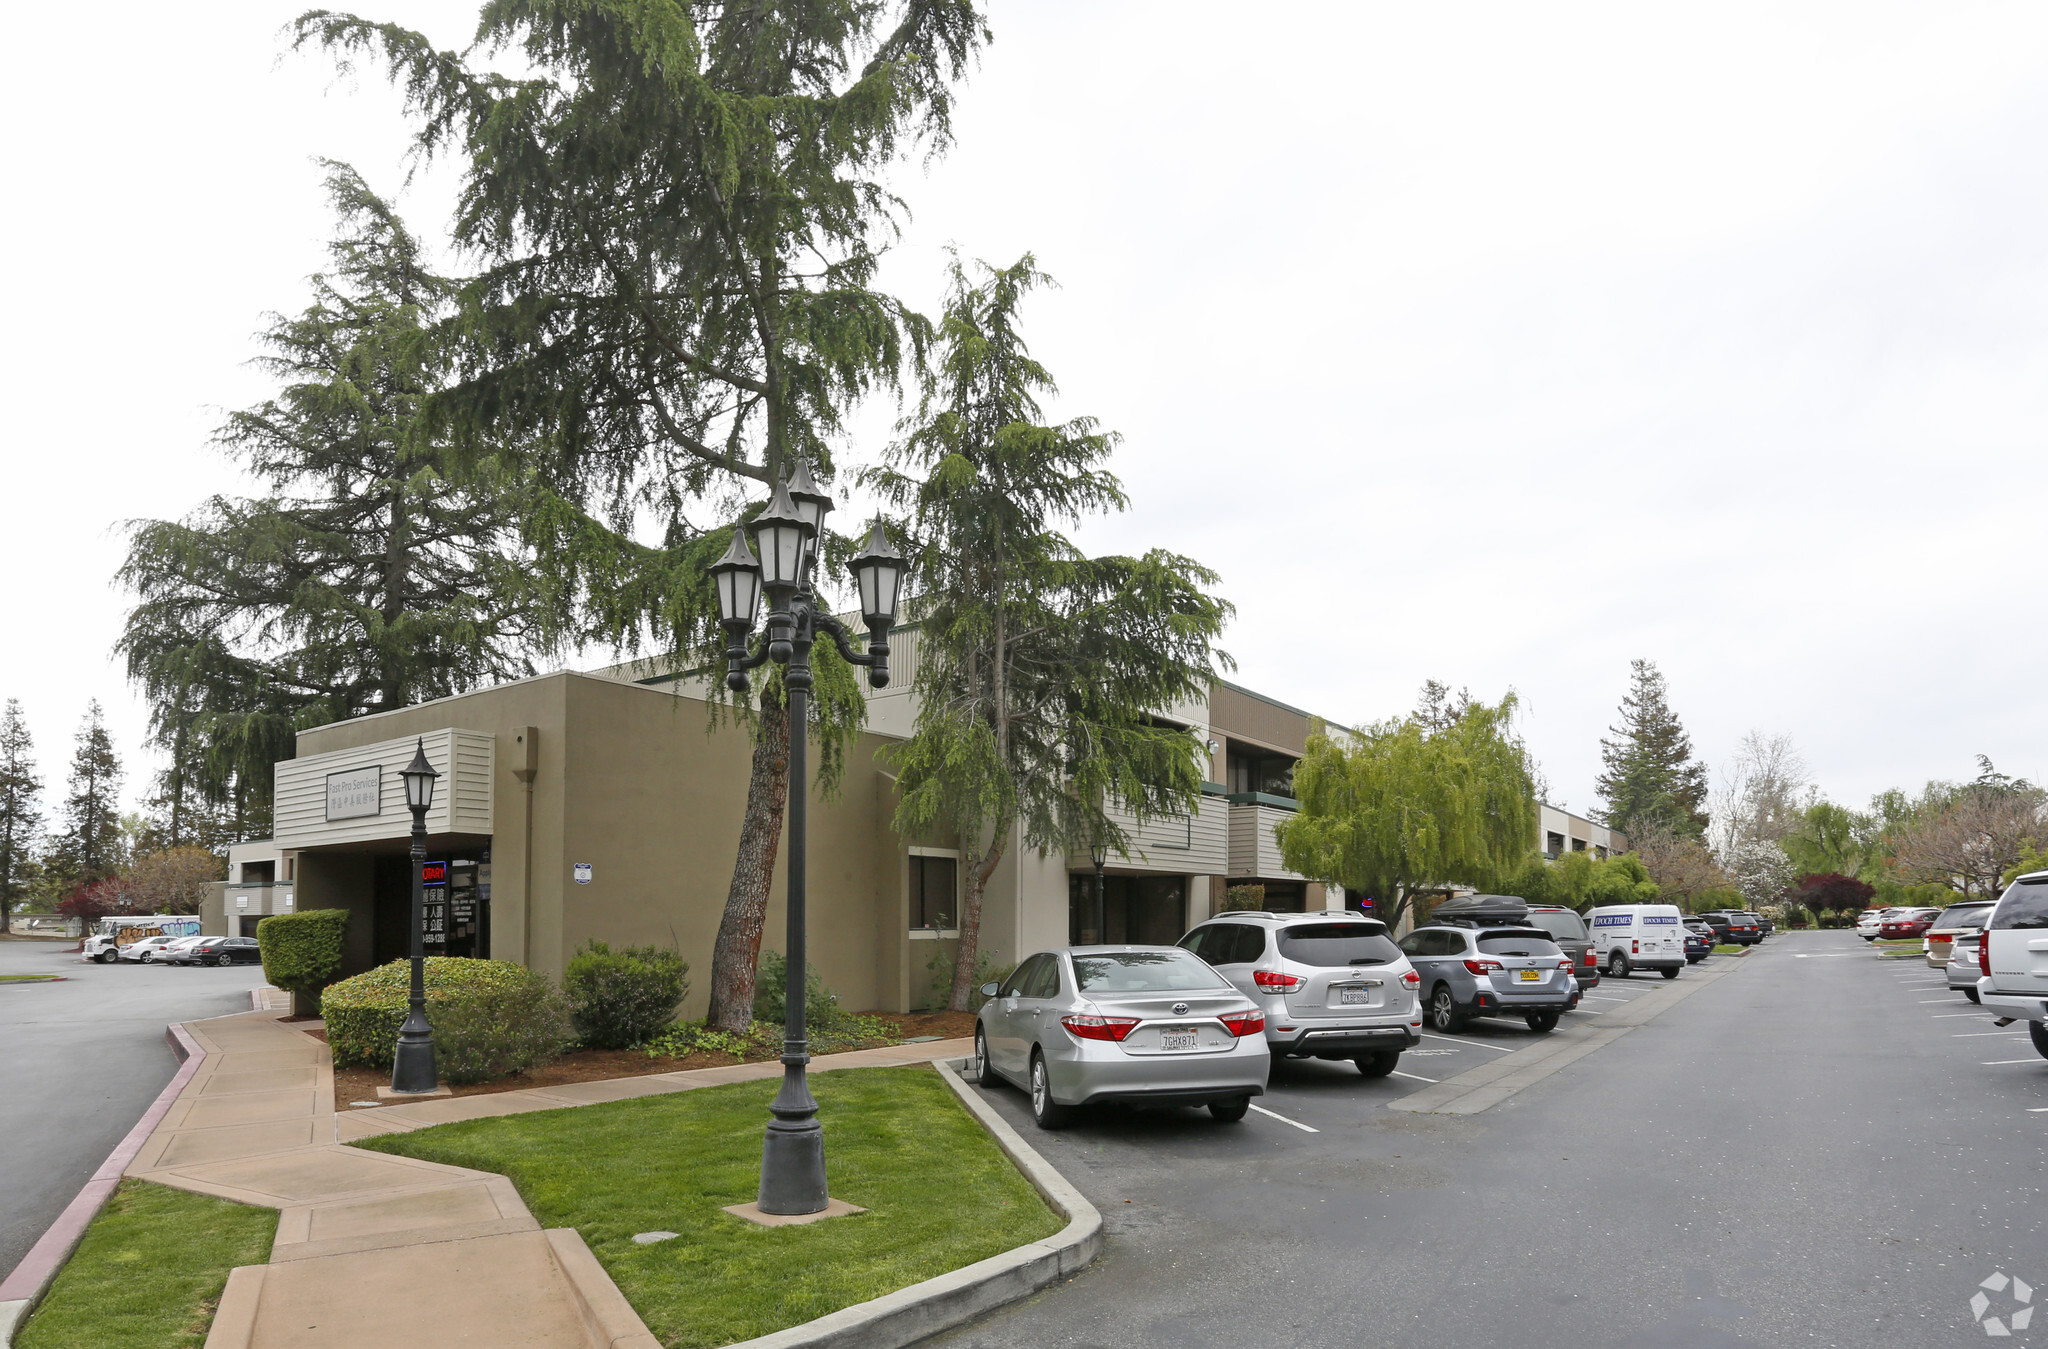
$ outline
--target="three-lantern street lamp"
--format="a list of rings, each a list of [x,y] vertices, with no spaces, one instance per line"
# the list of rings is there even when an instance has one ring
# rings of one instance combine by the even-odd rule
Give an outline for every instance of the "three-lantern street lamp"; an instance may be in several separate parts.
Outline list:
[[[819,606],[811,582],[831,498],[817,489],[807,465],[799,462],[790,478],[776,487],[765,510],[735,531],[731,548],[712,568],[727,642],[727,687],[737,694],[748,690],[747,672],[769,660],[785,666],[789,728],[786,1010],[783,1083],[770,1109],[758,1201],[763,1214],[798,1215],[822,1212],[829,1202],[817,1105],[807,1086],[805,903],[806,897],[807,716],[812,677],[809,654],[820,631],[829,636],[847,662],[869,668],[872,687],[888,684],[888,636],[896,615],[906,565],[878,523],[849,564],[869,638],[867,653],[856,652],[843,625]],[[751,655],[747,649],[765,590],[768,602],[764,644]]]
[[[411,838],[412,887],[410,938],[411,981],[408,1013],[400,1028],[395,1052],[392,1085],[393,1093],[427,1094],[437,1090],[437,1078],[431,1028],[425,1012],[424,985],[424,871],[427,838],[425,817],[431,805],[437,773],[425,757],[422,737],[416,744],[415,758],[401,771],[407,803],[413,818]]]

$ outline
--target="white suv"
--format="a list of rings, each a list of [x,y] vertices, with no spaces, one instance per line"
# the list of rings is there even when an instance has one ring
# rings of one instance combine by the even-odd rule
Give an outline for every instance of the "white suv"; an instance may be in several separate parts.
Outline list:
[[[2048,1058],[2048,993],[2048,871],[2019,876],[1995,905],[1978,946],[1980,977],[1976,985],[1982,1007],[2005,1021],[2026,1020],[2036,1051]]]

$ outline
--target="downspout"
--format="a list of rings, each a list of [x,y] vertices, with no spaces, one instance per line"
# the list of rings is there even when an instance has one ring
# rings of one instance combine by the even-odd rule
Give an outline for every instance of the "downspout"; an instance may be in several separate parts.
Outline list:
[[[515,736],[514,774],[523,786],[522,882],[522,961],[529,969],[534,967],[533,950],[532,895],[534,804],[534,785],[537,769],[538,732],[534,726],[521,727]]]

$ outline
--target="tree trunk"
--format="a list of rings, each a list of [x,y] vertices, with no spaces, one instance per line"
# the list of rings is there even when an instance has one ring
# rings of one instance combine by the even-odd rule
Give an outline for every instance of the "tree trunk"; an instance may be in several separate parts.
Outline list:
[[[787,709],[763,694],[745,814],[731,883],[713,953],[707,1023],[713,1028],[738,1034],[751,1025],[757,969],[767,904],[788,800],[790,730]]]
[[[979,951],[979,930],[986,884],[1004,854],[1010,831],[1009,823],[1005,822],[992,831],[991,840],[978,861],[968,869],[958,924],[960,933],[956,951],[956,964],[947,1006],[950,1011],[969,1011]]]

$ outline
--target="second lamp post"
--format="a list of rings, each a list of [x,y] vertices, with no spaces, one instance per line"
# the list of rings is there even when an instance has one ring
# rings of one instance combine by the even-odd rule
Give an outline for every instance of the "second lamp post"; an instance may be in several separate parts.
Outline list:
[[[793,476],[777,486],[765,510],[735,532],[730,550],[712,567],[727,641],[727,687],[738,694],[750,687],[746,672],[770,660],[784,666],[789,734],[787,906],[784,1078],[767,1127],[757,1208],[767,1214],[796,1215],[822,1212],[829,1204],[820,1122],[806,1079],[806,945],[805,941],[808,705],[812,682],[810,653],[820,630],[830,637],[847,662],[869,668],[872,687],[888,684],[888,636],[895,619],[905,565],[878,523],[850,565],[869,639],[868,653],[855,652],[844,626],[817,605],[812,576],[831,498],[818,490],[806,465],[799,463]],[[747,648],[765,589],[769,603],[763,648],[751,654]]]
[[[431,806],[437,773],[424,755],[423,737],[417,742],[415,758],[400,773],[404,782],[407,804],[412,814],[411,853],[412,887],[410,935],[411,980],[408,1012],[400,1029],[395,1052],[392,1085],[393,1093],[433,1093],[437,1086],[434,1048],[424,1000],[424,871],[427,835],[425,817]]]

